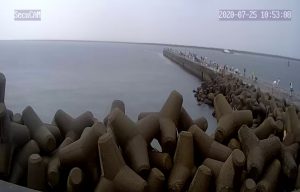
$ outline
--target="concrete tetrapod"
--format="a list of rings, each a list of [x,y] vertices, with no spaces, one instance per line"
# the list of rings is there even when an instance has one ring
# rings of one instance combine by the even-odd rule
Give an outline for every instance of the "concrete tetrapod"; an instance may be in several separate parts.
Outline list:
[[[284,139],[283,143],[287,146],[292,144],[296,142],[300,142],[300,122],[297,115],[296,111],[295,106],[290,106],[286,108],[285,117],[285,122],[286,136]]]
[[[101,176],[100,181],[99,180],[98,184],[95,189],[94,192],[113,192],[115,191],[114,186],[114,185],[113,181],[112,181],[108,179],[103,176]]]
[[[206,119],[207,118],[201,117],[194,120],[192,119],[184,107],[182,105],[180,116],[179,123],[177,127],[178,131],[179,132],[183,131],[187,131],[193,124],[195,124],[205,132],[206,131],[208,127],[208,123]]]
[[[164,104],[159,113],[160,117],[169,119],[174,122],[175,125],[177,125],[179,120],[182,106],[183,100],[182,95],[178,92],[174,90],[175,91],[172,91],[167,99]]]
[[[281,153],[281,162],[283,173],[290,179],[295,179],[297,176],[297,165],[296,160],[298,153],[299,146],[298,142],[293,144],[289,146],[284,146],[286,145],[282,144]]]
[[[257,188],[255,181],[253,179],[249,178],[248,179],[244,179],[246,180],[244,181],[242,186],[240,192],[256,192],[256,186]]]
[[[159,113],[157,112],[144,112],[139,114],[138,128],[139,127],[141,127],[140,131],[148,143],[154,138],[158,138],[158,136],[160,129],[162,129],[162,132],[166,132],[162,135],[166,135],[160,139],[159,139],[161,143],[165,143],[167,141],[162,141],[169,137],[174,138],[175,138],[176,133],[176,129],[173,129],[174,126],[172,122],[163,118],[159,121]],[[184,108],[185,107],[182,107],[178,124],[178,132],[182,131],[186,131],[194,124],[198,125],[203,131],[207,131],[206,130],[208,126],[207,120],[203,117],[198,118],[194,120],[192,120],[190,116]],[[175,149],[173,149],[168,149],[164,151],[171,151]],[[163,126],[169,126],[167,125],[172,126],[171,128],[165,127]],[[160,126],[159,122],[161,122],[162,126],[162,128],[160,128]],[[172,147],[176,146],[173,144],[171,144]],[[168,130],[170,129],[174,131],[172,131]],[[142,125],[144,126],[140,125],[139,124],[144,124]],[[164,147],[167,148],[169,147]]]
[[[0,143],[0,176],[3,177],[8,177],[9,175],[10,170],[11,166],[12,151],[12,147],[11,147],[10,143]]]
[[[72,167],[76,166],[85,165],[88,160],[97,157],[97,144],[98,138],[106,132],[106,130],[105,126],[101,123],[96,123],[91,127],[89,127],[84,130],[80,138],[72,143],[62,148],[58,151],[58,156],[61,164],[65,166]]]
[[[11,110],[7,109],[6,108],[6,112],[8,116],[10,121],[12,121],[13,117],[13,112]]]
[[[159,112],[142,112],[138,114],[138,121],[144,118],[149,115],[152,115],[160,117],[159,116]]]
[[[142,178],[130,168],[126,165],[124,160],[111,134],[110,133],[106,133],[98,139],[98,146],[102,176],[98,184],[96,192],[102,191],[99,189],[106,189],[109,191],[121,191],[142,192],[146,190],[147,185],[146,181]]]
[[[62,148],[58,152],[58,157],[62,168],[63,167],[69,167],[69,168],[77,166],[82,168],[85,174],[89,179],[86,186],[92,188],[95,186],[99,179],[100,173],[100,169],[99,164],[97,164],[98,159],[97,150],[97,142],[98,138],[106,132],[106,129],[103,123],[97,122],[91,127],[85,128],[80,138],[72,143]]]
[[[15,113],[13,116],[12,121],[19,124],[23,124],[23,122],[22,115],[19,113]]]
[[[268,138],[271,133],[275,134],[283,131],[277,125],[273,118],[274,117],[267,117],[258,127],[254,129],[254,132],[256,136],[260,139],[264,139]]]
[[[135,123],[121,111],[118,108],[114,109],[109,118],[110,123],[116,140],[121,147],[129,161],[132,167],[137,173],[142,175],[146,175],[150,169],[149,159],[148,155],[147,144],[144,138],[140,133]]]
[[[150,163],[152,167],[156,167],[160,170],[165,174],[169,174],[169,173],[173,166],[173,162],[171,157],[168,153],[164,153],[157,151],[152,150],[150,151],[149,152],[149,157]]]
[[[235,149],[228,158],[225,162],[224,162],[209,158],[207,158],[203,161],[203,165],[207,166],[212,172],[212,176],[213,175],[216,182],[216,191],[236,191],[240,186],[240,179],[242,172],[242,170],[246,162],[246,159],[242,151],[238,149]]]
[[[7,114],[8,110],[7,110],[5,105],[4,103],[0,103],[0,132],[1,142],[3,142],[3,138],[6,136],[4,134],[5,130],[5,125],[6,127],[5,121],[7,117],[5,116],[9,116]]]
[[[5,95],[6,80],[6,79],[3,73],[0,72],[0,103],[4,103]]]
[[[147,191],[150,192],[164,191],[164,187],[165,177],[163,173],[158,169],[156,168],[152,168],[149,174],[147,181],[148,182]]]
[[[196,119],[193,120],[183,106],[182,107],[177,128],[178,132],[185,131],[187,131],[191,125],[195,124],[204,131],[206,131],[208,127],[208,123],[206,118],[204,117],[200,117]],[[153,124],[157,125],[156,124],[153,119],[156,117],[159,118],[159,112],[143,112],[138,115],[138,122],[139,122],[146,117],[151,116],[153,117],[151,118],[153,122],[151,124],[150,120],[148,120],[149,124],[148,123],[148,127],[152,127],[153,131],[149,130],[148,130],[146,135],[154,135],[153,133],[155,133],[158,131],[156,126],[152,125]],[[175,131],[170,133],[172,133],[172,135],[174,135]],[[153,134],[151,134],[147,133],[150,132]],[[144,135],[146,134],[141,133]],[[159,126],[158,129],[160,128]]]
[[[177,130],[176,126],[177,126],[179,121],[182,105],[183,99],[181,94],[176,91],[172,91],[161,109],[159,113],[160,121],[161,137],[160,142],[162,149],[163,152],[167,152],[173,155],[174,149],[175,151],[177,138],[176,136]]]
[[[75,141],[76,140],[80,137],[83,131],[86,127],[91,127],[94,123],[94,118],[92,113],[88,111],[82,114],[75,119],[73,118],[62,110],[58,110],[55,115],[54,117],[56,125],[60,128],[62,135],[64,135],[65,138],[69,137]]]
[[[15,147],[13,148],[18,148],[22,146],[30,140],[30,133],[27,126],[25,125],[20,124],[12,122],[10,122],[10,126],[9,130],[7,130],[10,143]]]
[[[58,155],[59,151],[66,146],[74,142],[71,138],[68,137],[64,139],[64,140],[56,150],[57,151],[54,151],[52,156],[49,161],[47,169],[47,178],[49,186],[53,188],[57,187],[59,183],[60,179],[60,163],[61,165]]]
[[[39,145],[40,149],[46,152],[50,152],[54,150],[56,147],[56,141],[54,137],[48,129],[47,129],[38,116],[32,108],[33,107],[27,106],[23,111],[22,115],[24,123],[28,128],[30,132],[31,136]]]
[[[4,103],[0,103],[0,175],[6,177],[9,175],[10,165],[12,154],[12,150],[11,143],[9,143],[9,139],[7,133],[8,130],[10,130],[9,123],[9,118],[8,116],[6,107]]]
[[[237,132],[241,125],[245,124],[248,125],[252,125],[253,120],[252,113],[250,110],[241,110],[239,111],[235,111],[229,114],[227,114],[223,116],[219,119],[217,128],[215,134],[215,140],[222,143],[226,141],[228,141],[229,138]]]
[[[216,180],[222,167],[224,162],[209,158],[207,158],[203,161],[203,165],[207,166],[211,171],[214,178]]]
[[[239,141],[237,141],[239,140],[235,138],[231,138],[228,144],[228,147],[232,149],[232,150],[236,149],[240,149],[241,151],[241,146]]]
[[[189,127],[193,124],[194,124],[193,120],[192,119],[184,107],[182,106],[180,115],[179,122],[178,127],[177,125],[178,132],[185,131],[187,131]]]
[[[116,108],[117,108],[123,112],[125,115],[125,105],[123,101],[121,100],[113,100],[111,107],[110,113]],[[107,115],[104,119],[103,122],[105,126],[108,126],[108,122],[109,116],[111,114]]]
[[[149,115],[144,118],[140,120],[136,123],[136,125],[140,133],[144,138],[147,144],[149,145],[153,139],[153,138],[157,138],[160,132],[160,124],[158,116],[154,115]]]
[[[80,192],[84,190],[83,185],[83,173],[81,169],[77,167],[75,167],[70,170],[67,181],[67,192]]]
[[[225,161],[221,168],[216,181],[216,190],[217,192],[222,191],[235,191],[240,188],[239,184],[239,182],[242,171],[243,168],[246,162],[246,159],[242,151],[238,149],[234,149],[228,159]]]
[[[284,105],[282,108],[276,107],[277,108],[273,111],[274,115],[274,119],[277,121],[279,121],[283,122],[285,117],[284,118],[285,114],[285,113],[283,109]]]
[[[160,112],[143,112],[138,115],[138,127],[141,127],[140,132],[144,137],[148,144],[153,138],[157,138],[159,131],[161,131],[161,136],[159,140],[160,144],[166,147],[162,147],[164,152],[174,153],[175,148],[176,144],[175,139],[177,134],[176,127],[173,121],[166,118],[160,118]],[[177,128],[179,132],[183,131],[187,131],[190,126],[194,124],[198,125],[203,131],[206,131],[208,124],[206,118],[202,117],[192,120],[186,110],[182,106],[179,119]],[[157,125],[157,118],[159,123]],[[139,124],[144,124],[141,126]]]
[[[245,154],[247,158],[247,170],[249,175],[255,180],[257,180],[261,174],[264,168],[266,162],[267,162],[273,159],[277,156],[279,155],[281,148],[281,143],[278,137],[275,136],[267,139],[261,140],[258,139],[251,129],[250,129],[245,125],[243,125],[240,129],[238,133],[238,136],[242,146],[243,151]]]
[[[298,165],[297,174],[297,176],[295,184],[295,189],[300,189],[300,165]]]
[[[193,124],[197,124],[204,132],[207,128],[208,124],[207,125],[207,121],[204,117],[200,117],[193,120],[188,113],[184,107],[182,106],[180,115],[178,125],[178,131],[187,131],[189,127]],[[159,116],[159,112],[140,112],[138,116],[138,120],[140,120],[149,115]],[[199,123],[201,124],[198,124]]]
[[[180,132],[174,157],[174,164],[169,177],[168,184],[169,191],[178,192],[182,191],[187,184],[187,183],[192,177],[196,170],[196,168],[194,164],[194,154],[193,135],[189,132],[185,131],[181,131],[183,132]]]
[[[233,134],[237,132],[241,125],[245,124],[248,125],[252,125],[253,119],[252,112],[249,110],[232,111],[232,110],[229,104],[225,98],[222,94],[218,94],[215,98],[214,101],[214,105],[218,122],[218,125],[215,134],[215,140],[221,143],[222,143],[228,140]]]
[[[112,103],[111,107],[111,111],[116,108],[119,108],[124,114],[125,112],[125,105],[123,101],[121,100],[114,100]]]
[[[278,182],[281,169],[281,165],[279,160],[275,159],[269,166],[265,172],[262,178],[257,184],[257,191],[260,192],[270,192],[277,191],[276,189]]]
[[[0,148],[1,154],[0,171],[1,175],[7,177],[9,174],[11,167],[12,160],[14,153],[17,149],[21,147],[25,144],[30,140],[30,134],[28,129],[27,126],[19,124],[12,122],[10,122],[8,127],[7,125],[5,128],[5,134],[8,139],[8,143],[2,143]],[[9,122],[8,115],[6,118],[6,123]]]
[[[212,176],[213,176],[211,171],[207,166],[203,165],[199,166],[196,172],[188,190],[188,192],[205,192],[209,191],[211,182],[212,180]]]
[[[225,97],[223,96],[225,95],[219,94],[218,95],[214,97],[214,105],[215,113],[217,121],[219,121],[221,117],[227,114],[229,114],[233,112],[233,111],[230,105],[227,101]]]
[[[46,123],[45,125],[46,127],[55,138],[57,146],[62,142],[63,138],[61,134],[60,130],[56,125],[48,124]]]
[[[16,149],[22,146],[30,140],[30,134],[28,129],[27,126],[19,124],[10,121],[7,113],[3,118],[2,120],[4,131],[3,129],[2,141],[6,143],[1,143],[1,158],[0,173],[7,175],[10,168],[9,163],[10,165],[11,158],[15,150]],[[5,170],[6,168],[6,171],[2,171]],[[8,161],[10,162],[5,162]]]
[[[193,120],[193,124],[195,124],[205,132],[207,130],[208,126],[208,122],[206,118],[204,117],[200,117],[198,118],[197,118]]]
[[[10,182],[17,184],[24,175],[26,172],[28,164],[28,159],[31,154],[38,154],[40,151],[38,144],[33,140],[31,140],[25,144],[16,155],[14,163],[12,167],[12,170],[10,178]]]
[[[42,157],[38,154],[33,154],[29,156],[28,162],[27,181],[27,186],[30,188],[42,191],[45,189],[46,185],[46,166],[43,161]]]
[[[105,117],[103,121],[105,126],[107,127],[107,132],[111,133],[115,140],[117,139],[115,137],[112,130],[110,120],[109,122],[110,117],[112,114],[113,110],[117,108],[123,112],[125,115],[125,105],[123,101],[121,100],[113,100],[112,104],[111,105],[110,113]]]
[[[162,151],[171,154],[172,156],[174,152],[176,147],[177,137],[177,131],[176,126],[172,120],[165,118],[159,118],[159,122],[161,133],[160,131],[160,136],[161,136],[159,140],[162,148]]]
[[[196,125],[192,125],[189,129],[188,131],[192,133],[194,140],[194,144],[196,148],[200,153],[203,157],[208,158],[217,159],[215,160],[225,161],[230,155],[232,151],[232,150],[228,147],[215,141],[204,132],[197,126]]]

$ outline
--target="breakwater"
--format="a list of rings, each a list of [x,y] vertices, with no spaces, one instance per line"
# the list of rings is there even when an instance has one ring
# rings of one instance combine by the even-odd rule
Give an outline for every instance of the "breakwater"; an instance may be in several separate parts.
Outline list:
[[[179,51],[171,49],[163,49],[163,55],[167,58],[172,61],[191,74],[204,81],[208,82],[216,78],[219,74],[223,76],[228,75],[234,76],[235,78],[239,79],[245,84],[251,85],[259,89],[264,92],[268,92],[269,93],[278,99],[282,100],[283,99],[290,103],[300,106],[300,93],[294,90],[291,98],[290,94],[290,90],[284,89],[273,84],[262,80],[254,76],[252,78],[248,78],[242,75],[240,71],[237,72],[233,69],[228,68],[228,66],[224,66],[222,67],[215,63],[211,64],[203,60],[201,61],[197,60],[196,55],[186,55]]]
[[[177,64],[185,70],[194,75],[200,79],[206,81],[211,81],[215,78],[216,74],[214,71],[206,67],[202,66],[197,63],[187,59],[182,56],[179,55],[174,53],[170,50],[165,49],[163,52],[163,55],[169,59]]]

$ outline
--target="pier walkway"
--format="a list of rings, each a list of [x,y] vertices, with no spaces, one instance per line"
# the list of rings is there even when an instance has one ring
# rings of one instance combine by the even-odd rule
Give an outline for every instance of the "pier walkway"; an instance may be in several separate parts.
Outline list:
[[[288,103],[293,103],[298,106],[300,106],[300,93],[294,90],[290,98],[290,91],[281,87],[276,87],[271,83],[263,80],[263,78],[259,78],[256,80],[246,77],[241,74],[235,73],[234,70],[225,70],[216,63],[211,64],[202,60],[197,59],[196,55],[192,54],[186,55],[182,52],[171,49],[166,49],[163,51],[163,55],[172,61],[177,64],[190,73],[202,80],[207,81],[212,79],[217,73],[233,74],[234,76],[239,78],[245,83],[253,85],[257,88],[261,88],[261,91],[271,93],[275,97],[279,99],[285,99]]]

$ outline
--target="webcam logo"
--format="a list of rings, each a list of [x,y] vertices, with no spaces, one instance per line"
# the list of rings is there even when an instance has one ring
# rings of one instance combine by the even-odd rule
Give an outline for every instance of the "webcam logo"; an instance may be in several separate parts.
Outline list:
[[[14,20],[17,21],[41,21],[41,10],[14,10]]]

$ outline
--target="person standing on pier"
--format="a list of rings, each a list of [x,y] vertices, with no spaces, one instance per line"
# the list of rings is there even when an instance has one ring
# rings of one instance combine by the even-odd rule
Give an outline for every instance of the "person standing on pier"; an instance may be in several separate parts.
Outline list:
[[[257,78],[254,72],[252,72],[252,80],[256,82],[257,80]]]
[[[246,75],[246,69],[245,67],[243,71],[244,73],[244,78]]]
[[[291,81],[290,83],[290,97],[292,97],[293,90],[293,86]]]
[[[272,91],[272,95],[273,93],[273,91],[276,85],[276,81],[277,80],[273,81],[272,86],[272,90],[271,88]]]

